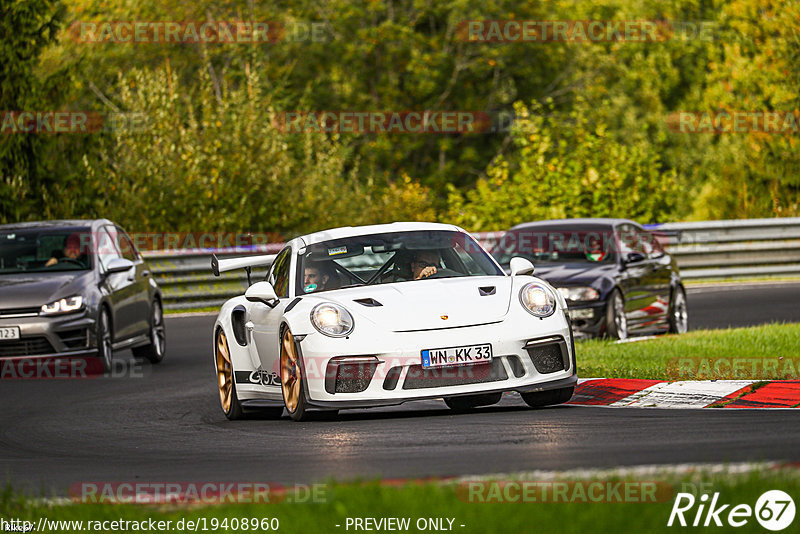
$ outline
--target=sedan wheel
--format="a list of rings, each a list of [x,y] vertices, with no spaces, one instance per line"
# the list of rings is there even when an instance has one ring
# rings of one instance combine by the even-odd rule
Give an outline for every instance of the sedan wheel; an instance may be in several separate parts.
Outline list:
[[[282,335],[280,360],[281,372],[281,385],[284,402],[287,411],[294,421],[304,420],[307,416],[307,403],[304,396],[302,368],[293,335],[287,328]]]
[[[607,308],[606,321],[607,327],[606,331],[608,336],[615,339],[626,339],[628,336],[628,331],[627,318],[625,312],[625,305],[623,296],[619,290],[614,290],[608,302]]]
[[[684,289],[679,286],[674,291],[669,324],[669,332],[671,333],[682,334],[688,331],[688,309],[686,297]]]
[[[243,415],[241,404],[238,399],[235,388],[233,367],[231,361],[230,354],[225,333],[220,330],[218,334],[215,349],[215,359],[218,385],[221,407],[226,416],[230,420],[242,419]]]

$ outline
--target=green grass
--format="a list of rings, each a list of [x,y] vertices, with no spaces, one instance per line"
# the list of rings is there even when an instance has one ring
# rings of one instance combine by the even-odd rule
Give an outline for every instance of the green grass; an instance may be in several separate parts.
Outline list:
[[[204,518],[209,532],[229,532],[233,529],[211,529],[212,520],[220,521],[225,518],[279,518],[280,532],[305,534],[336,532],[354,532],[353,528],[345,529],[347,517],[406,517],[411,519],[410,532],[419,532],[414,525],[418,518],[452,518],[455,533],[503,533],[546,532],[572,533],[601,532],[671,532],[666,526],[677,492],[690,491],[697,494],[720,492],[719,504],[747,504],[753,508],[759,496],[767,490],[780,489],[797,498],[800,494],[800,471],[796,468],[762,468],[742,474],[727,472],[713,474],[703,470],[688,474],[658,472],[644,476],[592,475],[581,480],[586,484],[595,481],[639,481],[656,482],[660,488],[655,502],[542,502],[487,503],[469,502],[468,494],[453,483],[425,482],[396,487],[373,483],[330,484],[324,502],[296,504],[231,504],[211,506],[76,504],[49,505],[22,497],[8,490],[0,496],[0,517],[21,519],[37,523],[39,519],[98,521],[123,519],[128,520],[196,520]],[[752,516],[746,525],[735,532],[765,532]],[[697,508],[696,504],[687,517],[691,521]],[[727,526],[715,531],[728,532],[734,530]],[[786,533],[800,522],[799,516]],[[57,532],[72,532],[77,530],[66,528]]]
[[[659,379],[674,380],[713,379],[800,379],[800,324],[769,324],[763,326],[722,330],[693,331],[683,335],[669,335],[650,340],[618,344],[604,340],[589,340],[575,344],[579,376],[586,377]]]

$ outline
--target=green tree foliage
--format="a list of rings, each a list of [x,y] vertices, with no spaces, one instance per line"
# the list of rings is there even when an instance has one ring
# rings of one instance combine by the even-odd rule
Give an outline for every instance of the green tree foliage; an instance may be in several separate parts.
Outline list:
[[[734,111],[777,112],[794,114],[794,124],[800,124],[800,31],[800,4],[794,1],[736,0],[725,5],[719,15],[719,39],[715,41],[708,67],[706,88],[702,96],[702,110],[710,112]],[[700,166],[706,173],[701,180],[703,188],[694,205],[694,218],[733,218],[800,215],[800,132],[786,134],[761,133],[710,135],[709,148],[701,153]]]
[[[36,72],[39,57],[46,46],[53,42],[63,13],[63,6],[56,0],[4,0],[0,5],[0,23],[0,111],[9,112],[33,111],[51,109],[44,98],[53,91],[54,80],[43,79]],[[31,213],[42,213],[51,197],[52,188],[57,185],[58,179],[48,174],[46,162],[42,158],[52,140],[32,135],[0,135],[0,223],[29,217]]]
[[[408,219],[455,221],[470,229],[492,230],[534,218],[614,215],[650,222],[692,218],[756,217],[800,214],[800,160],[796,135],[736,134],[683,134],[669,130],[668,117],[676,111],[799,110],[800,52],[797,25],[800,7],[792,0],[626,0],[519,2],[511,0],[385,1],[357,0],[244,2],[233,0],[66,0],[66,21],[169,21],[240,20],[280,22],[288,31],[279,42],[227,44],[83,43],[65,29],[53,45],[51,33],[59,20],[56,0],[4,1],[2,109],[84,109],[147,115],[144,131],[115,131],[89,136],[17,136],[2,140],[2,220],[63,216],[108,216],[135,230],[207,230],[302,232],[337,225]],[[513,128],[486,134],[285,134],[274,128],[275,113],[290,110],[386,111],[427,109],[519,114]],[[459,30],[467,20],[651,20],[676,30],[657,42],[466,42]],[[58,90],[46,80],[59,80]]]
[[[628,145],[615,139],[600,120],[591,120],[592,111],[583,101],[577,100],[574,110],[564,113],[556,111],[550,107],[517,105],[517,120],[512,129],[514,149],[509,155],[498,158],[489,168],[487,178],[479,180],[475,188],[464,195],[453,187],[450,198],[451,208],[450,218],[465,227],[485,231],[509,227],[520,222],[542,219],[576,217],[628,217],[647,221],[668,219],[674,205],[676,177],[674,171],[661,172],[658,154],[647,141]]]
[[[85,159],[89,189],[101,192],[95,208],[98,213],[113,205],[115,219],[142,231],[244,231],[259,229],[288,234],[341,225],[435,216],[428,210],[426,192],[406,179],[401,185],[384,186],[363,184],[354,177],[358,170],[358,160],[350,157],[352,150],[340,140],[320,134],[285,135],[278,130],[270,96],[262,93],[255,67],[243,85],[216,84],[204,69],[193,87],[189,87],[167,65],[159,69],[133,70],[120,77],[117,99],[122,110],[135,110],[148,119],[141,127],[118,129],[107,137],[97,160]]]

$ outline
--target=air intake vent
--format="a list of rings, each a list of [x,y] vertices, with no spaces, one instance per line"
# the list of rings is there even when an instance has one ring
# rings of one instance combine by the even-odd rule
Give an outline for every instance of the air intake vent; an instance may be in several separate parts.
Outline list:
[[[383,305],[378,301],[372,298],[363,298],[361,299],[356,299],[353,301],[368,307],[379,307]]]
[[[479,292],[481,296],[485,296],[494,295],[496,292],[496,286],[489,286],[485,287],[479,287]]]
[[[541,374],[553,373],[559,371],[569,370],[570,364],[567,346],[564,340],[560,336],[554,339],[546,338],[546,339],[530,341],[525,347],[526,350],[537,371]]]

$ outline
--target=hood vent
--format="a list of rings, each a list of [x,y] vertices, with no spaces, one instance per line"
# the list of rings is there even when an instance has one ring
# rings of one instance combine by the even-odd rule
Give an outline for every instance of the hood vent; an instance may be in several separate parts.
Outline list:
[[[378,307],[382,306],[382,304],[376,300],[372,298],[362,298],[360,299],[356,299],[353,301],[368,307]]]
[[[479,292],[481,296],[487,296],[494,295],[496,292],[496,286],[488,286],[484,287],[479,287]]]

